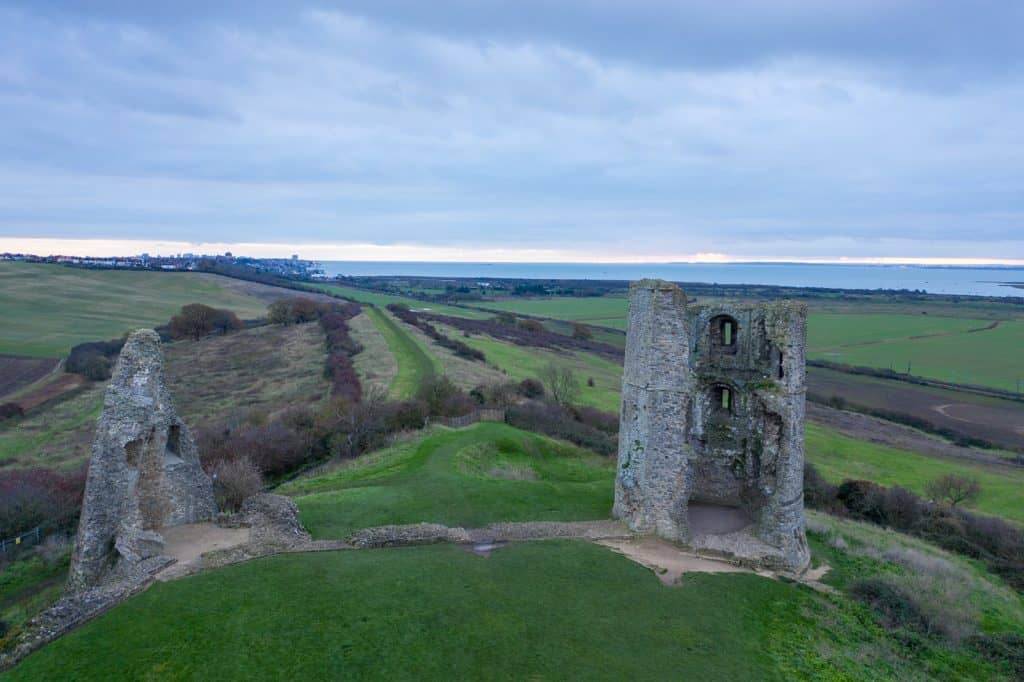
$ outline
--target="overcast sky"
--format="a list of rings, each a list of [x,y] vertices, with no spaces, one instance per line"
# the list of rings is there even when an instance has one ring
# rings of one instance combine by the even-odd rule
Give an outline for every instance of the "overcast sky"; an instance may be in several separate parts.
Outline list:
[[[292,3],[211,2],[0,2],[0,249],[29,244],[36,250],[154,250],[154,243],[202,243],[265,255],[299,252],[309,257],[496,260],[857,259],[862,258],[1024,260],[1024,3],[938,0],[608,1],[366,1],[283,7]]]

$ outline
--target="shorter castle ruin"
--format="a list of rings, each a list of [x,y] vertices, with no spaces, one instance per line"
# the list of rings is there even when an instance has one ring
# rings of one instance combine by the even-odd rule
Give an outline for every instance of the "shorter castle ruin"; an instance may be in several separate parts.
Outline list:
[[[160,556],[164,545],[160,529],[209,520],[217,514],[212,482],[201,468],[196,447],[187,427],[177,415],[164,381],[162,352],[159,336],[152,330],[140,329],[131,335],[124,346],[107,391],[93,446],[77,539],[72,559],[68,587],[75,592],[97,585],[109,574]]]
[[[647,279],[631,284],[614,513],[636,532],[648,532],[705,552],[728,556],[745,564],[799,574],[809,563],[803,515],[803,444],[805,381],[806,307],[795,302],[776,302],[757,305],[719,304],[688,306],[684,292],[672,283]]]

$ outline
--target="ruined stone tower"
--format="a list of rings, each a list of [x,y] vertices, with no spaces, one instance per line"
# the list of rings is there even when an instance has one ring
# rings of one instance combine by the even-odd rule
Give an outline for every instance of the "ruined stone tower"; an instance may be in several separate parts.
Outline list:
[[[647,279],[631,284],[614,513],[636,531],[649,532],[700,550],[727,555],[749,564],[794,573],[802,572],[810,561],[804,526],[802,485],[805,372],[806,309],[801,303],[779,302],[755,305],[719,304],[688,306],[684,292],[672,283]]]
[[[187,427],[177,416],[163,377],[163,358],[158,334],[144,328],[131,334],[122,351],[107,391],[93,446],[77,539],[72,560],[68,587],[77,591],[98,583],[109,571],[157,557],[163,549],[162,528],[212,519],[216,512],[212,483],[200,466],[197,450]]]

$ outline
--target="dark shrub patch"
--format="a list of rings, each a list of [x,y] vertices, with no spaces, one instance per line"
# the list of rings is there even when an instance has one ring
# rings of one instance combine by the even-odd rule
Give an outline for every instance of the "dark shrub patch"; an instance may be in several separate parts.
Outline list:
[[[875,577],[857,580],[848,587],[850,595],[874,609],[881,617],[882,624],[888,629],[906,628],[919,631],[926,631],[927,625],[924,617],[913,600],[902,588],[883,578]]]
[[[612,455],[617,452],[618,442],[617,436],[576,420],[572,412],[555,404],[533,400],[509,407],[506,420],[512,426],[566,440],[604,455]]]
[[[536,379],[528,378],[521,381],[519,385],[519,393],[524,397],[531,399],[543,397],[545,393],[545,389],[543,383]]]
[[[74,346],[71,350],[65,364],[65,371],[82,375],[90,379],[99,381],[110,378],[113,365],[113,358],[118,354],[125,343],[125,339],[114,339],[112,340],[87,342]]]

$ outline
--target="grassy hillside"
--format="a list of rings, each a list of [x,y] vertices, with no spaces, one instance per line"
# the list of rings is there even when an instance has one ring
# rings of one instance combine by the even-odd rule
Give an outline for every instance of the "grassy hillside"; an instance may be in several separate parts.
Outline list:
[[[377,330],[384,338],[389,349],[397,363],[397,371],[388,389],[389,397],[397,399],[408,398],[414,396],[422,381],[441,369],[439,362],[434,358],[388,313],[378,308],[367,308],[367,313],[371,318]]]
[[[531,347],[520,346],[483,336],[461,337],[458,332],[444,327],[446,333],[481,351],[486,355],[488,363],[503,371],[511,379],[517,381],[527,378],[537,378],[548,364],[552,363],[572,369],[581,384],[579,403],[615,413],[619,412],[622,370],[620,364],[589,353],[576,353]],[[587,379],[594,379],[594,386],[587,386]]]
[[[815,648],[830,637],[807,612],[822,611],[822,598],[798,587],[749,575],[692,575],[677,589],[666,588],[647,570],[603,548],[580,542],[565,541],[512,545],[484,559],[452,546],[442,546],[283,556],[237,565],[188,579],[161,584],[32,655],[6,678],[12,680],[68,679],[105,680],[113,673],[131,679],[740,679],[789,680],[796,671],[832,670]],[[860,634],[879,639],[868,626]]]
[[[265,313],[266,302],[254,296],[244,294],[230,281],[216,276],[196,273],[139,272],[77,269],[54,265],[5,262],[0,264],[0,316],[5,322],[0,328],[0,353],[47,357],[64,356],[71,346],[84,341],[113,338],[133,329],[166,322],[183,304],[198,302],[233,310],[241,317],[257,317]]]
[[[296,405],[304,405],[327,394],[328,386],[323,374],[324,348],[323,335],[318,324],[283,326],[265,326],[221,336],[211,336],[199,341],[181,341],[164,345],[167,382],[179,412],[190,426],[195,427],[246,412],[266,415]],[[14,465],[23,467],[40,465],[62,467],[80,465],[90,454],[95,425],[101,411],[106,382],[92,383],[71,397],[45,407],[25,418],[0,423],[0,467]]]
[[[351,465],[312,479],[299,479],[277,490],[296,497],[304,524],[317,538],[343,538],[356,529],[377,525],[428,522],[457,526],[480,526],[499,521],[552,520],[579,520],[607,518],[611,508],[614,470],[612,461],[574,447],[501,424],[483,423],[459,430],[440,429],[355,461]]]
[[[978,511],[1001,516],[1024,523],[1024,468],[1010,466],[994,465],[933,457],[852,439],[824,427],[809,423],[806,427],[806,456],[828,480],[839,482],[846,479],[864,479],[887,485],[900,485],[923,495],[925,485],[928,481],[948,473],[964,474],[978,478],[982,486],[982,494],[974,508]]]

